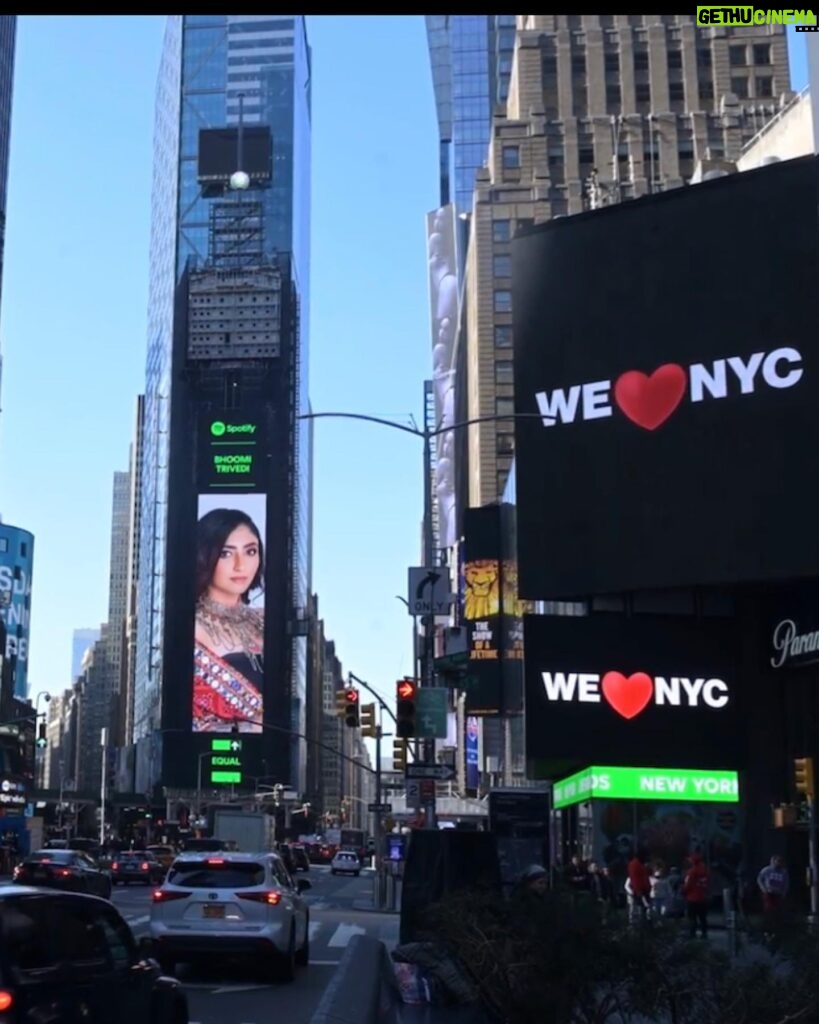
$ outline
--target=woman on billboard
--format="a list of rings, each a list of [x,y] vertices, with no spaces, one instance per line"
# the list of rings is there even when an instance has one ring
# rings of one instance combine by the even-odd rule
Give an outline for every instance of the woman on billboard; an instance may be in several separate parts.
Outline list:
[[[249,515],[238,509],[216,508],[199,518],[197,529],[196,608],[194,656],[193,727],[195,732],[230,732],[235,725],[241,732],[258,733],[262,732],[263,692],[263,610],[249,606],[251,592],[262,590],[264,574],[264,550],[259,530]]]

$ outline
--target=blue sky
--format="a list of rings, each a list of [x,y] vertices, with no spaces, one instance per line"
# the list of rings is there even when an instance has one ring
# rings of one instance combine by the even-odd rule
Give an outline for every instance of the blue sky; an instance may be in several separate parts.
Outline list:
[[[126,468],[135,396],[143,388],[154,92],[164,17],[48,17],[19,18],[0,343],[4,359],[0,427],[0,511],[4,519],[36,534],[29,688],[57,692],[70,684],[72,629],[97,625],[106,618],[112,472]],[[422,16],[328,17],[307,19],[313,54],[313,151],[311,397],[315,411],[357,411],[406,421],[411,413],[421,420],[422,382],[431,367],[423,216],[437,205],[437,132]],[[333,419],[316,424],[314,582],[328,635],[335,639],[345,666],[392,696],[394,679],[411,670],[411,626],[405,609],[394,597],[406,590],[406,567],[418,561],[422,488],[420,440],[373,425]],[[794,88],[806,83],[804,37],[791,36]]]

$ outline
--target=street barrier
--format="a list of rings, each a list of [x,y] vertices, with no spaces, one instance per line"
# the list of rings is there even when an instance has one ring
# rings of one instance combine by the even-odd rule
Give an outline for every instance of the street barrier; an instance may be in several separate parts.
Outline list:
[[[311,1024],[484,1024],[485,1018],[479,1009],[470,1006],[450,1008],[405,1005],[401,1002],[395,982],[392,961],[384,943],[365,935],[357,934],[352,937],[311,1020]]]

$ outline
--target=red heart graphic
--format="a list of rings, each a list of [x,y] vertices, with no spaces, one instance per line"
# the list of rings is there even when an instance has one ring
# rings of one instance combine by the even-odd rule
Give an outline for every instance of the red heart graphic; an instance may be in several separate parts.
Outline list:
[[[687,377],[685,370],[679,364],[665,364],[654,371],[650,376],[638,371],[629,371],[621,375],[614,385],[614,399],[624,414],[637,425],[647,430],[654,430],[667,420],[679,405],[686,391]]]
[[[626,719],[632,719],[645,709],[650,701],[653,694],[653,682],[650,676],[643,672],[637,672],[627,677],[618,671],[610,671],[603,676],[601,686],[604,697],[616,712]]]

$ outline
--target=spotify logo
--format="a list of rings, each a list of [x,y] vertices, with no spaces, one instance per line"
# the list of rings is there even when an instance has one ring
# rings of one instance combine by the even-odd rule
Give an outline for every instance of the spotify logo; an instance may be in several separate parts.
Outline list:
[[[224,435],[226,431],[226,426],[224,422],[220,421],[214,421],[211,425],[211,434],[216,437],[219,437]]]

